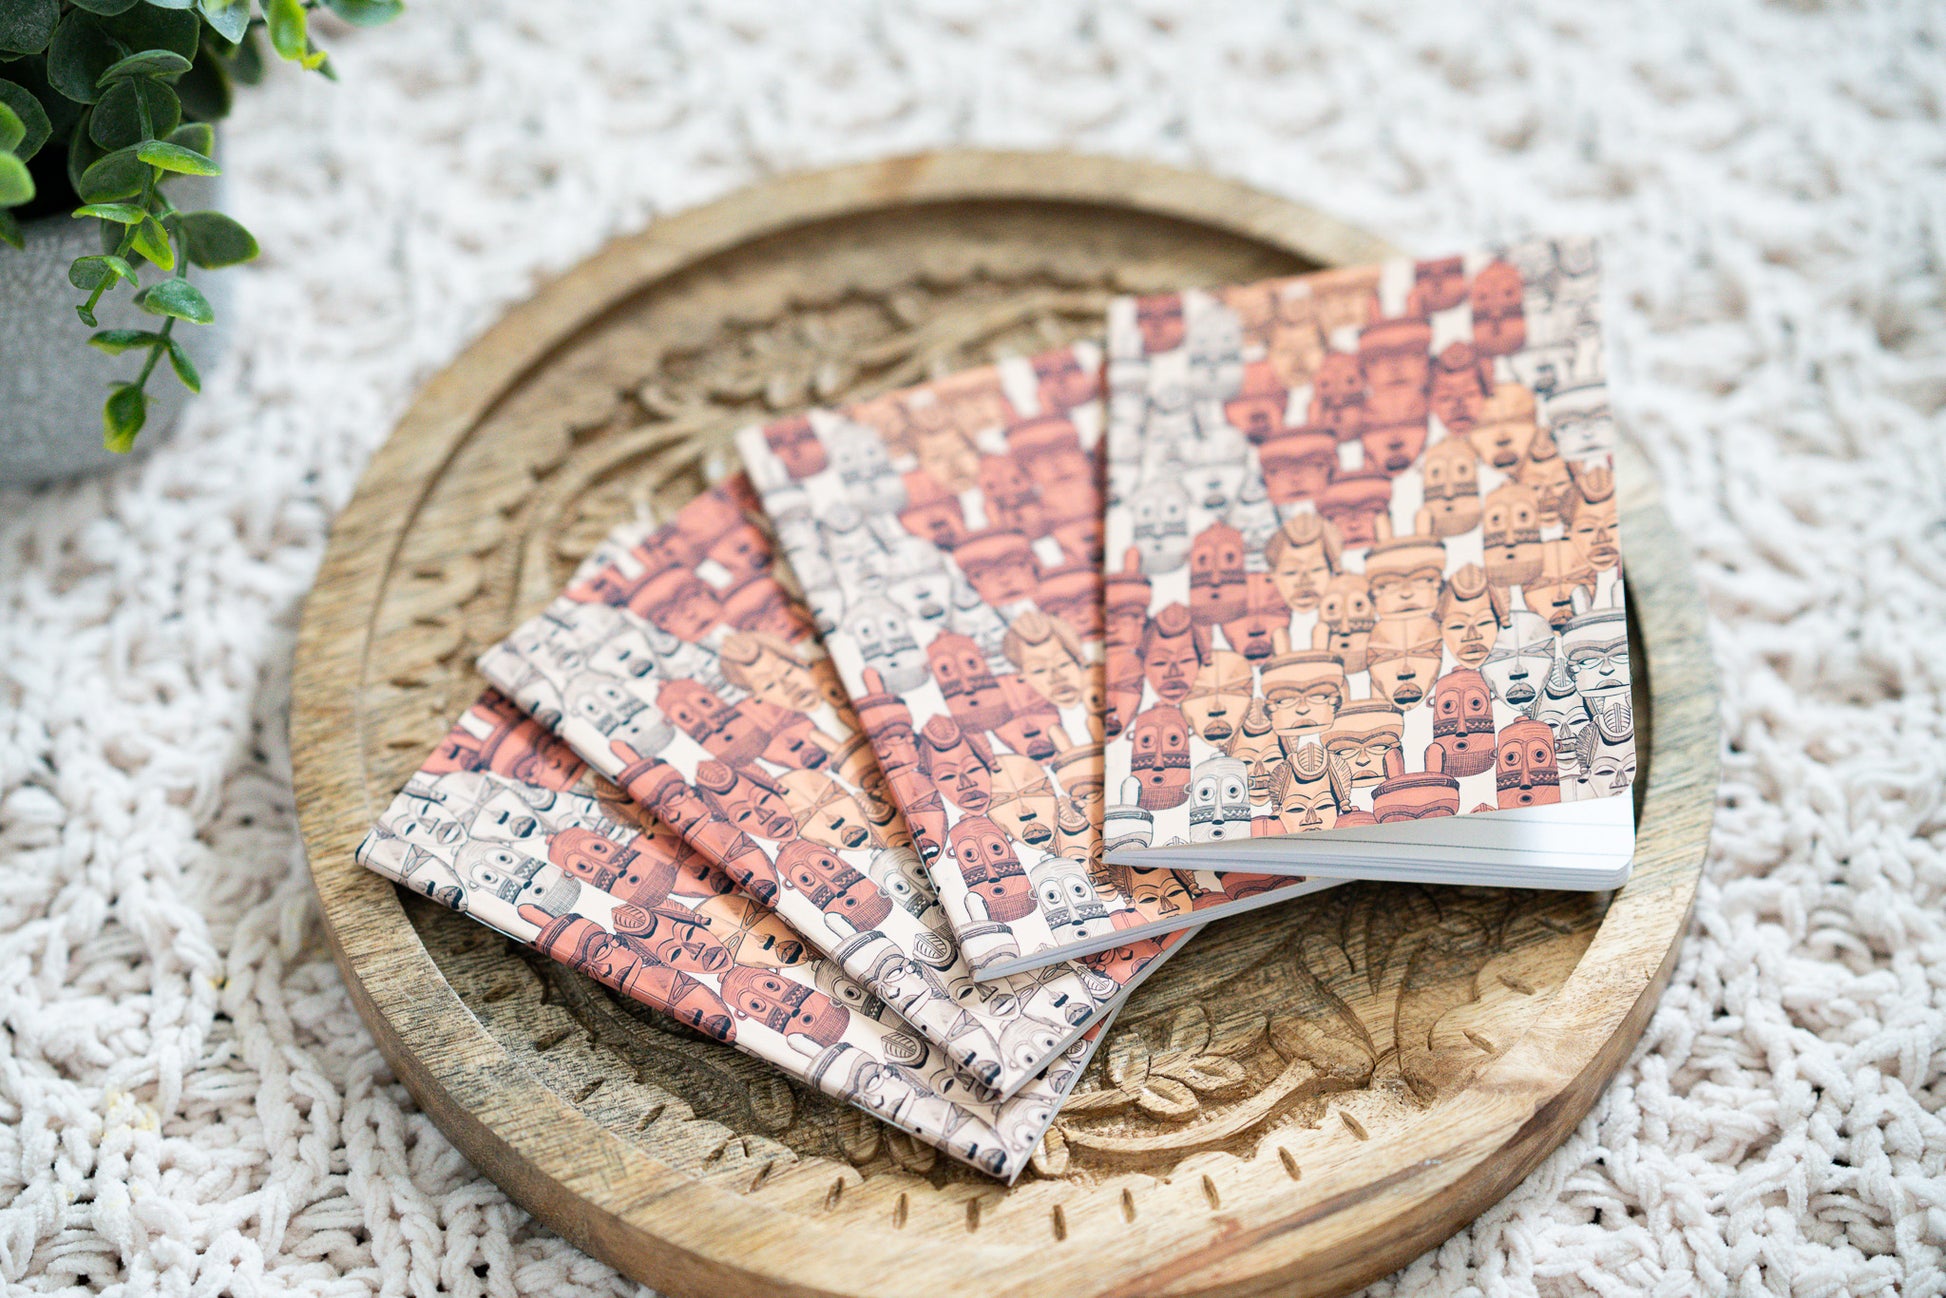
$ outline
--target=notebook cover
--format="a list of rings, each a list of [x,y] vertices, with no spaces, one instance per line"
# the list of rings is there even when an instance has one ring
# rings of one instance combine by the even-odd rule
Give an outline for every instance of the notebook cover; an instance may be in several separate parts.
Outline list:
[[[357,851],[360,863],[719,1041],[733,1045],[991,1175],[1012,1182],[1092,1053],[1098,1031],[1075,1043],[1008,1101],[963,1076],[932,1046],[773,913],[737,890],[725,873],[652,818],[503,696],[491,690],[473,705],[385,811]]]
[[[1167,870],[1135,871],[1103,865],[1100,489],[1096,456],[1101,434],[1100,348],[1082,343],[1030,359],[1016,358],[835,410],[820,410],[741,433],[738,446],[843,682],[874,745],[894,799],[903,807],[964,953],[980,974],[1002,974],[1080,953],[1118,982],[1137,980],[1183,928],[1323,885],[1298,879]]]
[[[1121,730],[1105,750],[1109,786],[1129,788],[1149,824],[1122,849],[1302,832],[1624,794],[1635,769],[1628,651],[1594,245],[1568,239],[1419,262],[1406,260],[1231,288],[1116,300],[1109,314],[1107,693]]]
[[[758,505],[740,474],[693,500],[662,527],[634,523],[618,529],[576,575],[564,594],[479,659],[485,676],[604,775],[621,786],[949,1054],[967,1075],[1010,1095],[1125,994],[1123,984],[1083,967],[1063,965],[997,984],[974,982],[871,751],[799,600],[771,575],[771,539],[747,517]]]

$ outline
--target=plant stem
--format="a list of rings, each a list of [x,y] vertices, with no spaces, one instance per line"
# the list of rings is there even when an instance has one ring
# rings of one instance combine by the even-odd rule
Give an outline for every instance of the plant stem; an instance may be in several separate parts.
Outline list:
[[[171,335],[177,319],[170,317],[165,319],[159,334],[159,341],[151,346],[146,360],[134,383],[137,388],[145,388],[148,380],[167,347],[167,340]]]
[[[94,310],[100,299],[106,292],[111,281],[105,278],[91,293],[82,310],[88,319],[93,320]],[[125,257],[129,247],[129,240],[126,235],[122,244],[119,248],[117,255]]]
[[[134,385],[145,390],[147,381],[167,348],[177,321],[176,316],[165,317],[158,336],[158,341],[150,346],[149,353]],[[186,280],[189,263],[189,240],[187,234],[179,222],[173,238],[176,245],[176,270],[173,278]],[[158,194],[158,198],[166,204],[167,200]],[[152,171],[152,180],[156,172]]]

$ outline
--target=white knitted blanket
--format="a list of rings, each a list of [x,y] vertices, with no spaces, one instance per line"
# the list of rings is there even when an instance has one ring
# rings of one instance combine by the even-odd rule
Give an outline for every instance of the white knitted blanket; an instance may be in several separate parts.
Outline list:
[[[1380,1294],[1940,1294],[1946,1283],[1946,471],[1946,11],[1935,5],[1540,3],[1513,8],[1374,0],[1339,6],[981,0],[893,4],[463,3],[419,3],[398,26],[331,36],[340,84],[286,74],[243,96],[226,146],[235,206],[267,251],[240,286],[240,344],[170,445],[91,483],[0,500],[0,1281],[26,1289],[185,1294],[612,1293],[632,1286],[531,1222],[457,1155],[391,1078],[325,952],[294,828],[285,722],[293,625],[333,513],[414,389],[535,283],[653,217],[777,170],[950,144],[1075,147],[1200,166],[1312,201],[1410,247],[1437,249],[1532,231],[1589,230],[1606,238],[1618,404],[1657,468],[1708,593],[1728,744],[1711,862],[1678,971],[1640,1049],[1566,1145],[1474,1226],[1373,1290]]]

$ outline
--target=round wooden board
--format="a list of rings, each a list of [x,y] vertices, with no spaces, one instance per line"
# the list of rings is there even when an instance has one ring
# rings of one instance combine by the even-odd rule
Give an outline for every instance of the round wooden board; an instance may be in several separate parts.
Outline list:
[[[911,382],[939,370],[1095,333],[1111,293],[1250,279],[1384,256],[1383,244],[1292,203],[1212,178],[1122,160],[951,152],[777,180],[668,220],[612,246],[517,309],[428,386],[372,463],[336,528],[301,628],[292,723],[301,821],[330,938],[359,1010],[409,1090],[472,1161],[557,1232],[643,1281],[678,1294],[1322,1294],[1348,1291],[1402,1265],[1495,1202],[1574,1127],[1635,1042],[1674,963],[1707,843],[1716,774],[1716,709],[1699,604],[1678,542],[1637,461],[1623,464],[1624,518],[1638,646],[1639,850],[1631,883],[1611,896],[1358,885],[1212,926],[1135,995],[1029,1173],[1008,1190],[741,1055],[701,1039],[359,869],[351,854],[368,825],[480,685],[472,658],[544,602],[604,529],[634,506],[680,503],[735,429],[762,415]]]

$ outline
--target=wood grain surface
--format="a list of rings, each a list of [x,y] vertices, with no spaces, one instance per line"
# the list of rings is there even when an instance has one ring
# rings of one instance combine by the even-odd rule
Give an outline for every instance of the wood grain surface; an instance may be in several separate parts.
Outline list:
[[[691,495],[735,429],[761,416],[901,385],[947,369],[1096,333],[1111,294],[1244,280],[1384,256],[1384,244],[1289,202],[1216,179],[1139,163],[1058,155],[954,153],[900,159],[778,180],[657,224],[607,249],[518,308],[427,387],[371,464],[336,528],[300,631],[292,727],[301,820],[329,937],[356,1003],[394,1069],[444,1132],[515,1199],[578,1245],[648,1283],[677,1294],[1335,1294],[1387,1274],[1491,1206],[1573,1128],[1634,1044],[1674,963],[1707,843],[1718,759],[1716,705],[1700,611],[1681,545],[1637,460],[1623,459],[1623,517],[1637,642],[1639,851],[1631,883],[1605,896],[1360,884],[1211,927],[1137,993],[1019,1185],[1008,1190],[741,1055],[660,1018],[356,867],[351,853],[373,818],[481,685],[471,659],[550,597],[576,559],[630,509],[666,509]]]

